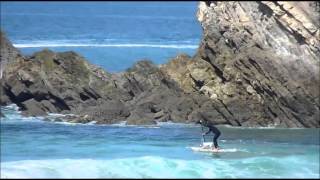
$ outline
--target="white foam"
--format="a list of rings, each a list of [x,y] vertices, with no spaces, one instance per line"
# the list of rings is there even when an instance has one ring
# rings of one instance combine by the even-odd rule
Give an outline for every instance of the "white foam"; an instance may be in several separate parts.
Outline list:
[[[17,111],[19,111],[19,107],[15,104],[11,104],[6,106],[1,106],[1,108],[10,109]]]
[[[6,106],[1,106],[1,110],[5,117],[3,118],[1,118],[1,123],[11,122],[9,123],[20,122],[26,121],[33,122],[40,122],[45,118],[43,117],[26,117],[21,115],[21,111],[19,111],[19,107],[15,104],[11,104]]]
[[[60,124],[68,126],[73,126],[80,125],[85,126],[92,125],[96,125],[97,122],[95,121],[91,121],[87,123],[83,123],[71,122],[62,121],[62,122],[55,121],[51,121],[51,123]]]
[[[111,125],[105,124],[108,126],[112,126],[121,127],[126,126],[126,121],[120,121],[119,123],[109,124]]]
[[[159,126],[155,125],[131,125],[125,124],[128,122],[126,121],[121,121],[120,123],[112,124],[108,126],[124,127],[128,127],[143,128],[160,128]]]
[[[1,178],[259,178],[263,177],[276,178],[291,178],[298,177],[311,178],[315,178],[319,177],[318,165],[310,169],[309,160],[300,161],[294,156],[280,159],[269,157],[257,157],[242,159],[233,159],[231,160],[215,158],[197,159],[191,159],[187,160],[181,159],[168,158],[157,156],[144,156],[138,157],[112,159],[60,159],[38,160],[26,160],[6,162],[1,162]],[[268,165],[273,163],[273,166]],[[306,167],[301,169],[301,166]]]
[[[94,121],[93,121],[86,123],[86,125],[94,125],[98,122]]]
[[[164,127],[166,126],[171,127],[195,127],[199,126],[193,123],[180,123],[169,121],[165,122],[157,122],[157,125]]]
[[[269,125],[271,126],[261,127],[247,127],[239,126],[223,125],[218,125],[221,127],[231,128],[238,129],[283,129],[287,130],[292,129],[292,130],[299,129],[307,129],[305,128],[301,128],[297,127],[293,128],[283,127],[285,128],[273,126]]]
[[[51,121],[52,123],[65,125],[68,126],[82,125],[84,124],[81,123],[69,122],[61,121],[63,122]]]
[[[40,160],[26,160],[1,163],[1,178],[210,178],[219,177],[219,167],[223,167],[232,170],[233,168],[226,163],[218,161],[214,163],[217,166],[212,166],[212,160],[186,160],[165,158],[156,156],[142,156],[144,157],[139,157],[115,159],[106,160],[84,159],[62,159]]]
[[[142,47],[161,48],[181,49],[194,49],[198,48],[198,45],[182,44],[133,44],[129,43],[117,44],[107,44],[87,43],[57,43],[53,42],[41,43],[33,42],[35,43],[17,43],[12,45],[17,48],[28,48],[47,47],[122,47],[133,48]]]
[[[53,113],[48,113],[48,116],[56,117],[60,117],[71,116],[76,116],[78,115],[72,114],[67,114]]]

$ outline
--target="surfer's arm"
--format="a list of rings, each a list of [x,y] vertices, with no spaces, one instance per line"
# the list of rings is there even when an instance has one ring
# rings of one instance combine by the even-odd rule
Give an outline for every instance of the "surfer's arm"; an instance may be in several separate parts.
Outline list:
[[[210,133],[211,129],[208,130],[208,131],[203,134],[204,135],[206,135]]]

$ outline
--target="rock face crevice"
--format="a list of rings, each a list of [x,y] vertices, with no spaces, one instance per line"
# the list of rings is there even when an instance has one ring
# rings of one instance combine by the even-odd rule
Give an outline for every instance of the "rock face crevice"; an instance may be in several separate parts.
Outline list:
[[[316,2],[269,2],[265,1],[253,2],[223,2],[208,1],[199,3],[197,17],[203,29],[203,36],[196,54],[192,57],[182,53],[159,67],[148,60],[139,61],[126,71],[119,73],[109,73],[98,67],[89,63],[81,56],[73,52],[56,53],[46,49],[29,56],[24,56],[1,34],[1,106],[13,103],[17,104],[26,116],[44,115],[51,113],[76,114],[67,116],[62,120],[67,121],[84,123],[95,120],[98,124],[115,123],[125,120],[129,124],[153,124],[160,121],[187,122],[193,122],[200,119],[207,119],[217,124],[226,124],[237,126],[263,127],[267,126],[286,127],[320,127],[319,111],[320,107],[319,88],[320,49],[319,12]]]
[[[189,65],[191,77],[194,82],[207,82],[201,88],[207,96],[223,104],[221,108],[228,112],[231,117],[225,117],[232,120],[232,116],[242,125],[259,125],[263,126],[274,125],[288,127],[319,127],[319,79],[320,51],[319,22],[315,23],[315,20],[319,20],[319,9],[315,10],[316,2],[210,2],[200,2],[197,16],[203,28],[203,39],[196,55],[193,59],[193,65]],[[213,68],[203,68],[200,64],[205,61]],[[197,90],[197,83],[190,90]],[[200,72],[197,76],[191,75],[195,72]],[[184,89],[189,88],[181,84]],[[220,79],[215,81],[212,79]]]

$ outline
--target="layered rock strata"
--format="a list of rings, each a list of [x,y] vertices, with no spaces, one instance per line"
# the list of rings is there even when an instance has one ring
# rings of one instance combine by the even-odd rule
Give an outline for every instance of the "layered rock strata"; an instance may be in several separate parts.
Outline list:
[[[319,71],[320,55],[319,4],[315,2],[221,2],[208,1],[210,2],[200,2],[197,16],[203,28],[203,39],[196,55],[191,63],[180,65],[187,67],[182,72],[186,78],[179,82],[181,87],[189,91],[196,91],[205,94],[222,107],[220,110],[226,119],[234,119],[234,125],[240,124],[245,126],[260,125],[264,126],[271,125],[286,127],[319,127]],[[169,73],[175,78],[179,78],[176,74]],[[175,67],[169,71],[174,71]]]

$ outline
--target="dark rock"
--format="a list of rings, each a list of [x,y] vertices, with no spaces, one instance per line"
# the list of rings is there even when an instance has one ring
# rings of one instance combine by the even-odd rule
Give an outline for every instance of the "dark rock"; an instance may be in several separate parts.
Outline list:
[[[205,105],[200,108],[204,118],[210,119],[218,124],[223,123],[239,126],[271,126],[294,127],[319,127],[319,82],[320,47],[319,38],[319,24],[311,20],[320,15],[308,5],[316,2],[221,2],[211,3],[199,2],[198,19],[201,23],[204,31],[204,35],[200,46],[192,61],[186,64],[182,61],[174,60],[174,66],[169,63],[165,69],[172,78],[178,81],[182,88],[191,92],[198,92],[205,95],[211,99],[212,105]],[[180,66],[186,69],[181,71],[184,77],[174,71]],[[190,114],[195,117],[195,112]],[[211,115],[207,115],[209,111]]]
[[[318,14],[308,5],[315,2],[203,2],[199,3],[198,19],[203,27],[203,38],[196,54],[192,57],[182,53],[165,64],[158,67],[149,60],[143,60],[138,62],[124,72],[111,74],[96,66],[88,63],[83,57],[74,52],[68,52],[56,53],[46,49],[24,58],[1,33],[1,106],[13,103],[17,104],[25,115],[45,115],[50,112],[67,114],[71,113],[77,115],[59,118],[63,121],[86,123],[94,120],[99,124],[108,124],[126,120],[128,124],[154,124],[158,121],[167,121],[192,123],[200,119],[207,119],[217,124],[228,124],[234,126],[247,126],[258,127],[265,126],[288,127],[320,127],[319,112],[319,68],[320,62],[319,23],[316,19]]]
[[[107,101],[100,104],[96,106],[90,106],[86,107],[86,109],[79,113],[80,115],[84,116],[88,116],[92,121],[96,121],[96,123],[101,124],[108,124],[115,123],[120,121],[124,121],[130,114],[130,112],[126,106],[121,101],[113,100],[111,101]]]
[[[46,110],[41,106],[40,106],[38,102],[33,99],[29,99],[29,100],[23,102],[22,105],[22,109],[20,110],[22,110],[24,114],[32,116],[42,116],[47,115]]]

